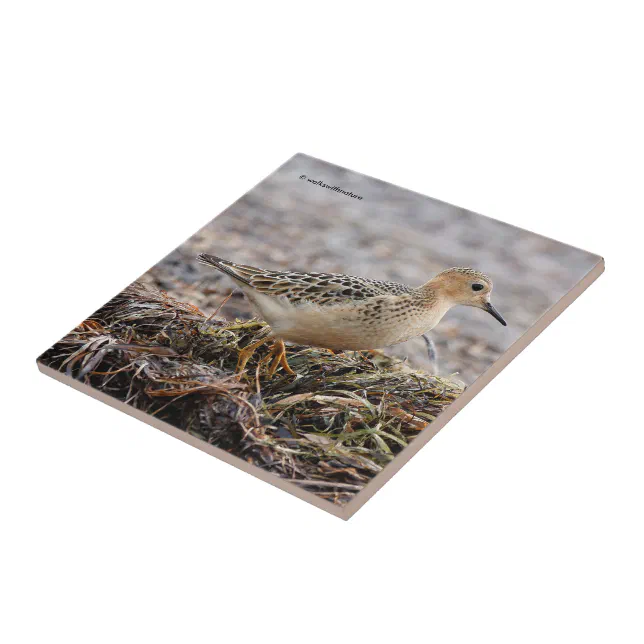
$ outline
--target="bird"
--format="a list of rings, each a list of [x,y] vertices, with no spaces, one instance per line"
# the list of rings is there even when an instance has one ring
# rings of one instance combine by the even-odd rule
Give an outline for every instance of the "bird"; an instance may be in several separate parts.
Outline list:
[[[240,351],[236,371],[241,372],[256,349],[270,340],[274,340],[269,375],[273,375],[280,365],[290,375],[296,375],[287,362],[284,341],[330,350],[355,351],[379,349],[404,342],[418,336],[424,336],[430,350],[430,341],[427,335],[453,306],[461,305],[483,309],[506,327],[506,321],[489,300],[494,285],[487,275],[471,268],[456,267],[444,270],[422,285],[417,287],[395,282],[377,280],[337,273],[303,272],[270,270],[233,262],[210,254],[202,253],[196,258],[200,263],[214,268],[231,277],[247,297],[255,313],[267,323],[270,329],[267,335]]]

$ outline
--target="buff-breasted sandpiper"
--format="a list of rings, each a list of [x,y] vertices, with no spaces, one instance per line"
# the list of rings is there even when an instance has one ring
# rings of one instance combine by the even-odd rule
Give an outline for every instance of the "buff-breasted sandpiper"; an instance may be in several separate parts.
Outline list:
[[[420,287],[335,273],[306,273],[268,270],[231,262],[209,254],[200,254],[197,259],[202,263],[213,267],[230,276],[246,295],[255,311],[270,326],[270,333],[241,351],[237,369],[241,372],[257,347],[274,338],[273,361],[269,371],[272,375],[279,365],[293,375],[285,356],[284,341],[333,350],[367,350],[385,348],[425,334],[436,326],[448,310],[457,305],[476,307],[488,312],[506,327],[506,322],[489,300],[493,285],[489,276],[470,268],[452,268],[442,271]]]

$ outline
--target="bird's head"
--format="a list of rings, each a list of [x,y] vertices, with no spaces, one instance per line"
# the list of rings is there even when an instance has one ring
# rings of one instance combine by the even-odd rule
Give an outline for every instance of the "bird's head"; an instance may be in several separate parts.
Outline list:
[[[488,312],[503,325],[507,326],[506,321],[491,303],[490,298],[493,287],[491,279],[486,275],[478,271],[468,268],[450,268],[437,275],[426,284],[452,305],[461,305],[479,308]]]

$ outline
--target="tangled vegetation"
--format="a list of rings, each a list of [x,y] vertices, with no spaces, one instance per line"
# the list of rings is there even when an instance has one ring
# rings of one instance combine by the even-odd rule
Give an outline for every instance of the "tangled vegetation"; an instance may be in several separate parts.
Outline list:
[[[267,333],[266,324],[257,320],[231,322],[214,314],[208,318],[198,309],[140,283],[135,282],[42,355],[40,361],[226,451],[335,503],[344,505],[464,390],[460,383],[409,369],[404,363],[378,352],[332,354],[322,349],[289,345],[286,356],[297,377],[279,371],[271,378],[267,377],[268,344],[259,348],[241,375],[235,373],[239,351]]]

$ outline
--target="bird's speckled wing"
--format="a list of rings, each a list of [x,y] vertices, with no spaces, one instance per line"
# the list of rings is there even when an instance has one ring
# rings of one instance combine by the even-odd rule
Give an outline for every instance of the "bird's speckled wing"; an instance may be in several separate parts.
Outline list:
[[[207,254],[200,254],[197,259],[202,263],[217,268],[242,284],[249,286],[263,294],[284,297],[295,304],[311,302],[321,306],[337,304],[349,300],[361,300],[383,295],[401,295],[412,292],[413,288],[403,284],[333,273],[301,273],[290,271],[273,271],[235,263]]]

